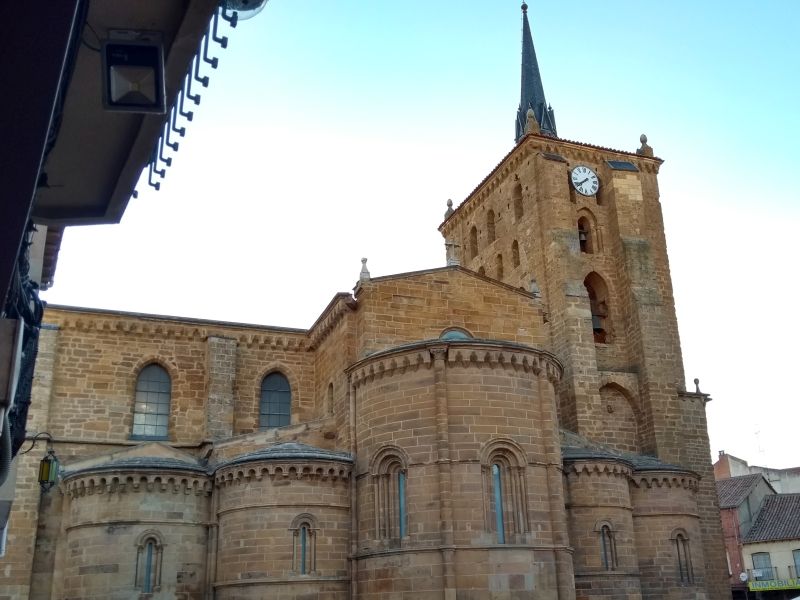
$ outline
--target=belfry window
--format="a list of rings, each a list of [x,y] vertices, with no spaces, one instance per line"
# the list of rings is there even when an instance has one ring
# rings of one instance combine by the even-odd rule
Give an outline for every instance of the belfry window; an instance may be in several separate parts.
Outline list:
[[[519,245],[516,239],[512,243],[512,263],[515,268],[520,265],[520,260]]]
[[[518,222],[523,216],[522,190],[522,186],[519,183],[514,186],[512,193],[512,197],[514,209],[515,219]]]
[[[290,424],[291,418],[291,389],[287,379],[282,373],[272,372],[263,379],[261,387],[259,423],[260,430],[285,426]]]
[[[136,384],[133,420],[132,437],[140,439],[167,439],[170,413],[171,385],[170,376],[164,368],[157,364],[149,364],[142,369],[137,378]]]
[[[487,218],[486,222],[487,226],[487,242],[491,243],[496,240],[495,219],[495,214],[493,210],[489,210],[487,214]]]
[[[470,259],[474,259],[478,253],[478,236],[477,229],[474,225],[470,230],[469,239],[469,255]]]
[[[609,343],[610,337],[608,295],[608,289],[603,279],[597,273],[592,272],[584,279],[584,285],[588,294],[591,313],[591,319],[594,341],[596,343]]]
[[[578,221],[578,233],[580,252],[591,254],[594,252],[591,226],[589,220],[585,217],[581,217]]]

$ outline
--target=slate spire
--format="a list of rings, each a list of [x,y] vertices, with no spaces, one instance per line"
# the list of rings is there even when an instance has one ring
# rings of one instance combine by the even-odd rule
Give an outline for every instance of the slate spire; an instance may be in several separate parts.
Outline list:
[[[521,97],[516,120],[516,139],[517,143],[525,135],[527,109],[532,109],[539,125],[542,134],[550,136],[557,137],[554,114],[552,108],[547,106],[527,15],[527,4],[523,3],[521,7],[523,15],[522,64],[521,73]]]

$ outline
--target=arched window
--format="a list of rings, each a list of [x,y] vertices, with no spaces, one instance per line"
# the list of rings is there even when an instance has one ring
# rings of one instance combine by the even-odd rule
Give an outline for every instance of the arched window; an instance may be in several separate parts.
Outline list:
[[[136,381],[132,436],[136,439],[167,439],[170,413],[171,385],[170,376],[164,368],[157,364],[149,364],[140,371]]]
[[[317,530],[315,517],[310,514],[306,513],[297,516],[293,521],[290,528],[293,538],[293,550],[292,571],[298,575],[308,575],[316,572],[316,534]]]
[[[493,210],[489,210],[487,214],[487,218],[486,222],[487,226],[487,243],[491,243],[496,240],[495,221],[495,214]]]
[[[512,197],[514,208],[515,220],[518,221],[522,218],[523,214],[522,192],[522,188],[521,184],[517,183],[514,187],[512,193]]]
[[[474,225],[470,230],[469,239],[469,255],[470,259],[474,259],[478,253],[478,236],[477,229]]]
[[[590,254],[594,253],[593,238],[591,226],[589,221],[585,216],[578,219],[578,228],[579,246],[581,252]]]
[[[610,339],[609,300],[608,289],[603,279],[597,273],[592,272],[585,278],[584,282],[589,298],[593,334],[595,343],[608,343]]]
[[[148,531],[141,535],[137,542],[137,553],[134,586],[143,593],[152,593],[160,590],[161,578],[161,570],[163,547],[159,534],[152,531]]]
[[[327,390],[326,404],[325,409],[325,414],[329,415],[333,414],[334,392],[333,383],[329,383]]]
[[[439,339],[446,340],[457,340],[472,339],[473,337],[469,332],[461,328],[456,327],[452,327],[446,329],[440,334]]]
[[[609,524],[601,524],[600,531],[601,559],[602,560],[603,568],[608,571],[616,570],[617,566],[617,557],[615,541],[612,529]]]
[[[516,239],[512,243],[511,252],[512,250],[512,263],[515,268],[520,265],[520,260],[519,245]]]
[[[482,453],[482,461],[485,521],[486,529],[495,534],[495,541],[499,544],[517,543],[525,541],[519,538],[529,531],[524,465],[524,455],[520,449],[510,441],[500,441],[492,445]]]
[[[677,530],[671,537],[675,549],[677,560],[677,567],[679,579],[682,584],[690,584],[694,582],[694,576],[689,539],[685,531]]]
[[[259,424],[261,429],[265,429],[285,426],[290,424],[291,418],[291,390],[287,378],[279,372],[272,372],[263,379],[261,388]]]
[[[504,276],[503,259],[502,254],[497,254],[495,262],[496,262],[496,274],[498,280],[502,280]]]
[[[375,521],[377,538],[398,545],[407,535],[407,474],[406,461],[398,449],[392,448],[385,448],[378,453],[373,461],[372,475],[375,488]]]

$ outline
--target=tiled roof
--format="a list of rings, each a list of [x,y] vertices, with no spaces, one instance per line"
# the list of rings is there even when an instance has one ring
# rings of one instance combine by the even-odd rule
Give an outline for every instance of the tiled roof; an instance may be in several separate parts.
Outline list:
[[[590,460],[594,459],[605,460],[616,460],[629,464],[637,471],[677,471],[693,473],[684,467],[664,462],[652,456],[619,451],[597,442],[588,439],[575,433],[560,429],[560,436],[562,455],[563,460]]]
[[[740,476],[723,479],[716,481],[717,492],[719,503],[721,509],[736,508],[743,502],[756,486],[764,477],[760,474],[751,474]]]
[[[800,494],[774,494],[765,497],[760,510],[753,525],[743,540],[744,543],[784,540],[800,539]]]
[[[283,442],[239,456],[220,464],[215,468],[220,468],[231,465],[261,460],[321,460],[345,462],[351,463],[353,460],[349,453],[323,449],[297,442]]]

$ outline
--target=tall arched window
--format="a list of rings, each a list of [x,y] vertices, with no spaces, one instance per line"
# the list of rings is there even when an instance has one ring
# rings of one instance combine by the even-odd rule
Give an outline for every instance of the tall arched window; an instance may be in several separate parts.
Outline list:
[[[476,226],[473,226],[470,231],[469,238],[469,255],[470,259],[474,259],[478,253],[478,235]]]
[[[326,404],[325,409],[325,414],[329,415],[333,414],[334,392],[333,383],[329,383],[327,390]]]
[[[593,238],[590,221],[585,217],[581,217],[578,221],[578,228],[579,246],[581,252],[590,254],[594,253]]]
[[[684,584],[690,584],[694,582],[694,575],[688,536],[682,529],[674,533],[671,537],[673,541],[677,558],[678,573],[680,582]]]
[[[291,390],[287,378],[279,372],[272,372],[262,380],[260,403],[259,425],[261,429],[265,429],[285,426],[290,424],[291,418]]]
[[[498,280],[502,280],[504,276],[503,259],[502,254],[497,254],[496,259],[496,275]]]
[[[521,184],[517,183],[514,187],[512,193],[512,197],[514,208],[515,220],[518,221],[522,218],[523,214],[522,192],[522,188]]]
[[[315,516],[306,513],[297,516],[293,521],[290,528],[293,538],[293,551],[292,570],[295,574],[302,575],[309,575],[316,571],[316,536],[317,529]]]
[[[385,448],[378,453],[373,461],[372,474],[375,487],[375,523],[377,538],[398,544],[407,536],[407,471],[405,459],[396,448]]]
[[[512,251],[512,263],[515,268],[520,265],[520,260],[519,245],[517,240],[513,240],[511,249]]]
[[[607,524],[603,524],[600,528],[601,558],[604,569],[608,571],[615,570],[617,567],[617,556],[614,536],[611,527]]]
[[[596,272],[592,272],[585,278],[584,282],[589,298],[593,334],[595,343],[608,343],[610,339],[609,300],[608,289],[603,279]]]
[[[152,593],[160,590],[163,547],[159,534],[153,531],[147,531],[141,535],[137,541],[137,554],[134,586],[143,593]]]
[[[489,210],[487,214],[487,218],[486,222],[487,226],[487,243],[491,243],[496,240],[495,221],[495,214],[493,210]]]
[[[520,537],[529,531],[526,486],[525,482],[524,453],[511,441],[501,441],[493,444],[482,452],[482,460],[485,521],[486,529],[495,534],[495,542],[499,544],[518,543],[525,541]]]
[[[167,439],[170,413],[171,383],[170,376],[164,368],[157,364],[149,364],[140,371],[136,382],[132,437],[140,439]]]

